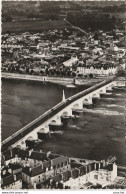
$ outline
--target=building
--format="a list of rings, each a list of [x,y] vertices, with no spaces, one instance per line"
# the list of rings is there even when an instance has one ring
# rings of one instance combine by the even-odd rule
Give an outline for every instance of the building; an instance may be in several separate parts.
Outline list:
[[[29,188],[36,188],[36,186],[42,183],[52,177],[69,169],[70,169],[70,165],[69,160],[67,157],[58,155],[51,154],[47,154],[47,155],[43,153],[36,152],[32,152],[28,160],[29,162],[29,167],[27,167],[23,168],[22,173],[22,180],[27,184]]]
[[[13,186],[14,186],[12,180],[13,175],[17,175],[16,176],[20,173],[22,173],[22,180],[26,183],[28,187],[33,188],[34,188],[39,184],[58,174],[68,170],[71,169],[70,162],[69,158],[61,155],[55,154],[51,154],[51,152],[47,152],[47,153],[41,151],[39,152],[31,150],[26,150],[22,149],[18,146],[17,148],[14,148],[8,151],[6,155],[4,156],[3,161],[4,159],[3,164],[5,166],[9,166],[9,171],[6,176],[10,176],[11,174],[11,183],[9,182],[7,183],[11,185],[7,187],[10,188]],[[5,186],[4,182],[4,178],[3,181],[3,185]],[[4,170],[3,173],[4,175]],[[6,183],[6,178],[5,181]]]
[[[107,66],[100,65],[94,66],[96,65],[89,65],[91,66],[87,65],[88,66],[84,65],[79,65],[77,68],[77,72],[80,74],[86,75],[93,74],[95,76],[104,76],[115,75],[117,71],[117,66],[105,65]]]
[[[78,189],[83,188],[87,189],[91,187],[93,185],[95,185],[100,184],[102,188],[103,187],[107,185],[113,184],[113,181],[116,179],[117,175],[117,166],[114,162],[114,164],[107,164],[106,163],[104,167],[103,165],[105,164],[102,163],[97,163],[93,162],[93,163],[86,165],[88,166],[82,167],[82,166],[78,168],[73,170],[74,172],[74,177],[72,172],[71,177],[68,181],[64,182],[63,183],[63,187],[65,188],[66,186],[70,188],[71,189]],[[85,169],[87,170],[84,170]]]
[[[71,67],[76,64],[78,63],[79,59],[76,57],[72,57],[72,58],[64,62],[63,65],[66,67]]]
[[[1,175],[1,188],[4,189],[22,189],[22,177],[20,172],[15,174],[11,174],[11,169],[3,169]]]

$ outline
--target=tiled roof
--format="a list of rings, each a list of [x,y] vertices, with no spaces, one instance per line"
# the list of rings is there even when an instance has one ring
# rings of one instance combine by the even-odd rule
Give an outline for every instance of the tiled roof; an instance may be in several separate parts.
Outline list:
[[[112,171],[113,169],[113,164],[107,164],[109,165],[105,166],[104,170],[105,169],[109,171]]]
[[[7,172],[4,174],[1,173],[1,178],[5,178],[11,175],[9,172]]]
[[[12,163],[14,164],[10,163],[9,166],[12,170],[20,169],[22,167],[18,164],[16,164]]]
[[[38,166],[34,168],[25,167],[22,171],[24,173],[31,177],[32,177],[36,176],[45,172],[44,168],[43,170],[42,167],[43,166]]]
[[[48,158],[53,159],[60,157],[60,155],[56,154],[49,154]]]
[[[81,166],[79,169],[80,171],[80,175],[82,175],[86,174],[86,170],[85,166]]]
[[[12,184],[14,181],[13,175],[8,175],[10,176],[6,177],[6,180],[3,180],[3,184],[2,187],[5,186]]]
[[[100,169],[99,168],[99,163],[96,163],[96,170]]]
[[[85,188],[85,189],[93,185],[91,184],[93,183],[88,182],[83,185]]]
[[[38,160],[43,161],[48,159],[47,156],[47,154],[43,152],[44,153],[33,151],[30,156],[29,158],[36,160]]]
[[[71,168],[78,168],[84,166],[80,164],[75,162],[72,162],[71,164]]]
[[[14,176],[10,174],[7,175],[9,176],[7,176],[5,177],[7,178],[3,179],[3,183],[2,187],[5,186],[9,185],[21,179],[21,173],[17,173],[19,174],[16,174],[16,181],[14,180]]]
[[[94,162],[90,164],[91,171],[93,171],[95,168],[95,162]]]
[[[22,158],[20,159],[24,159],[29,157],[29,151],[27,150],[19,150],[19,152],[18,156]]]
[[[63,180],[65,181],[70,180],[68,179],[72,176],[71,175],[70,171],[65,171],[67,172],[63,172],[62,176],[63,174]]]
[[[58,174],[52,178],[54,180],[52,181],[59,182],[63,179],[62,178],[61,174]]]
[[[68,159],[67,157],[63,156],[59,156],[59,157],[52,159],[51,162],[52,165],[56,165],[60,164],[61,166],[62,162],[64,165],[65,163]]]
[[[15,157],[16,151],[16,149],[14,148],[12,149],[7,151],[4,155],[5,157],[5,161],[9,160]]]
[[[79,171],[77,169],[73,169],[72,171],[71,169],[71,175],[73,178],[77,178],[79,174]]]
[[[43,161],[43,168],[47,168],[50,167],[50,162],[49,161],[45,161],[44,163]]]

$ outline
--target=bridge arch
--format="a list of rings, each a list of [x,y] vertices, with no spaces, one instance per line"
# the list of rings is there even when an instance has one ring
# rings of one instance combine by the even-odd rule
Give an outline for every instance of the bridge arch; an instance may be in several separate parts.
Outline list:
[[[80,107],[78,103],[77,103],[73,105],[72,109],[79,109],[79,107]]]
[[[62,113],[61,116],[61,117],[68,116],[70,114],[66,111]]]
[[[115,87],[114,86],[114,84],[111,84],[111,88]]]
[[[33,141],[35,139],[31,136],[30,136],[25,140],[29,141]]]
[[[97,94],[93,94],[92,97],[92,98],[96,98],[97,96]]]
[[[98,97],[99,93],[101,92],[98,92],[104,88],[109,89],[114,86],[118,84],[112,80],[114,79],[111,79],[98,84],[96,86],[92,86],[92,87],[88,89],[88,92],[83,91],[79,94],[77,94],[71,98],[72,100],[71,102],[67,104],[65,101],[66,105],[61,103],[61,104],[55,107],[56,113],[54,110],[52,114],[46,113],[46,114],[44,113],[42,117],[36,119],[29,124],[24,127],[19,131],[7,139],[2,142],[2,150],[4,150],[13,143],[15,146],[17,143],[17,138],[14,137],[18,137],[19,138],[18,145],[20,141],[21,146],[23,144],[22,139],[24,140],[30,135],[32,135],[34,138],[38,136],[37,135],[36,133],[40,127],[40,125],[44,127],[47,130],[45,131],[49,131],[49,126],[48,126],[50,122],[56,123],[61,122],[61,118],[57,118],[57,113],[59,117],[66,109],[69,114],[69,110],[70,108],[70,113],[72,112],[72,108],[80,108],[83,103],[84,102],[88,102],[86,103],[92,104],[92,97]],[[33,126],[32,132],[31,130],[31,126]],[[50,115],[49,116],[49,117],[46,116]],[[76,97],[77,95],[77,99]],[[53,120],[54,119],[56,120]],[[14,141],[11,141],[12,140]]]
[[[86,105],[92,104],[92,96],[89,96],[83,99],[83,106]]]
[[[56,120],[51,120],[49,124],[49,125],[53,124],[52,125],[57,123]]]
[[[88,102],[88,99],[86,98],[82,101],[84,102]]]
[[[105,93],[104,92],[101,88],[100,93],[101,94]]]
[[[106,90],[110,90],[111,88],[112,87],[108,86],[107,85]]]

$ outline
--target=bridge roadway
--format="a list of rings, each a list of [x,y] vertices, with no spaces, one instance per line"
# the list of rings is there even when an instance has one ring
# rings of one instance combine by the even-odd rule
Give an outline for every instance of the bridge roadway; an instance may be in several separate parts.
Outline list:
[[[33,130],[42,124],[50,118],[54,116],[60,111],[76,100],[77,100],[82,97],[100,88],[105,85],[110,83],[115,80],[115,77],[113,77],[109,79],[99,83],[83,91],[76,94],[71,97],[67,98],[65,102],[61,102],[51,109],[50,110],[46,112],[42,115],[28,124],[24,127],[22,128],[11,136],[4,140],[1,144],[2,147],[1,150],[3,152],[10,146],[14,144],[16,142],[23,138],[23,137],[27,135]]]

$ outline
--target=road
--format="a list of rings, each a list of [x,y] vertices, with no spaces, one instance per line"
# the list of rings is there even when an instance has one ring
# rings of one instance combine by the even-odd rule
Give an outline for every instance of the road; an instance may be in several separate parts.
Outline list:
[[[88,33],[82,29],[78,27],[73,25],[69,22],[65,19],[67,18],[64,18],[64,21],[67,23],[73,28],[82,32],[86,35],[88,35]]]
[[[23,139],[23,137],[27,135],[36,128],[42,124],[62,110],[73,102],[86,95],[87,95],[92,92],[113,81],[114,80],[114,76],[113,78],[106,80],[91,87],[83,91],[76,94],[69,98],[67,98],[65,102],[62,102],[58,104],[54,107],[30,123],[18,131],[8,138],[4,140],[1,144],[2,146],[1,150],[4,151],[10,146],[12,145],[21,139]]]

